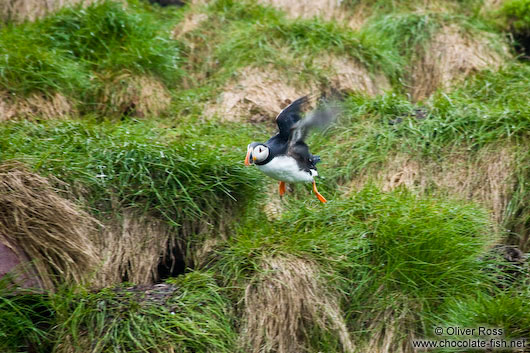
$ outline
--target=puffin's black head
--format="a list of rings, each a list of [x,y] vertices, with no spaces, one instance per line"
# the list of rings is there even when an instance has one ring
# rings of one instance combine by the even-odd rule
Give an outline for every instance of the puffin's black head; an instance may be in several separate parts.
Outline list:
[[[247,146],[247,152],[245,160],[245,165],[248,166],[255,162],[259,163],[267,159],[269,155],[269,148],[262,143],[257,142],[253,142]]]

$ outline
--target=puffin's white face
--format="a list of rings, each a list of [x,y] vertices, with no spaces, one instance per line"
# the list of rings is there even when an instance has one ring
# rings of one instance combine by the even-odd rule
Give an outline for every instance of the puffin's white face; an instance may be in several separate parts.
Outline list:
[[[267,159],[269,155],[269,149],[267,146],[263,145],[259,145],[253,148],[252,155],[253,161],[259,163]]]

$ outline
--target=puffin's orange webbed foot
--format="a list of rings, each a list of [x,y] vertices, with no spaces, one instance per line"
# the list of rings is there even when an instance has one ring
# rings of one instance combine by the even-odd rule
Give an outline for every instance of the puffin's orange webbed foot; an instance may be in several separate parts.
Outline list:
[[[315,193],[317,197],[322,203],[326,203],[327,201],[318,191],[316,186],[316,182],[314,180],[313,183],[313,190]]]
[[[279,193],[281,197],[285,194],[286,190],[286,186],[285,182],[281,181],[279,183]]]

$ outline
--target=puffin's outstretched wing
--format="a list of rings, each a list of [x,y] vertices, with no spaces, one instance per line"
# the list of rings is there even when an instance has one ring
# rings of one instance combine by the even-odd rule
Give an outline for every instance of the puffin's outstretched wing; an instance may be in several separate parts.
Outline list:
[[[298,122],[301,118],[301,109],[303,105],[308,104],[309,100],[308,96],[304,96],[297,99],[288,106],[281,111],[276,118],[276,122],[278,126],[279,130],[279,134],[282,139],[286,140],[289,138],[293,125]]]
[[[309,131],[314,128],[324,128],[331,124],[336,118],[340,112],[340,110],[337,105],[324,104],[323,106],[318,108],[307,115],[307,117],[296,122],[291,128],[288,146],[288,150],[293,149],[295,145],[303,143]]]
[[[306,165],[314,169],[316,163],[320,161],[320,157],[314,156],[309,152],[309,148],[304,141],[308,134],[309,130],[316,128],[324,128],[333,122],[341,111],[336,105],[325,104],[307,115],[307,117],[299,121],[292,126],[286,153],[298,161],[300,165]]]

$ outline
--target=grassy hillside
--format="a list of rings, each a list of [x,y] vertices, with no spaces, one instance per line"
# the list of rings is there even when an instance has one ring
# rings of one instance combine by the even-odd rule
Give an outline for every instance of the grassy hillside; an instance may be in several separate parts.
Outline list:
[[[525,0],[487,1],[284,1],[190,1],[184,5],[163,7],[144,0],[54,1],[38,4],[28,0],[8,0],[0,10],[0,352],[413,352],[416,339],[457,339],[450,335],[436,336],[435,327],[500,328],[506,339],[530,338],[530,270],[524,254],[530,252],[529,145],[530,117],[529,2]],[[257,170],[243,166],[245,148],[250,141],[264,141],[275,131],[274,116],[290,102],[309,93],[313,104],[322,97],[340,101],[343,113],[333,126],[308,138],[312,153],[320,155],[318,188],[330,202],[321,205],[307,185],[292,185],[282,200],[277,194],[277,184]]]

